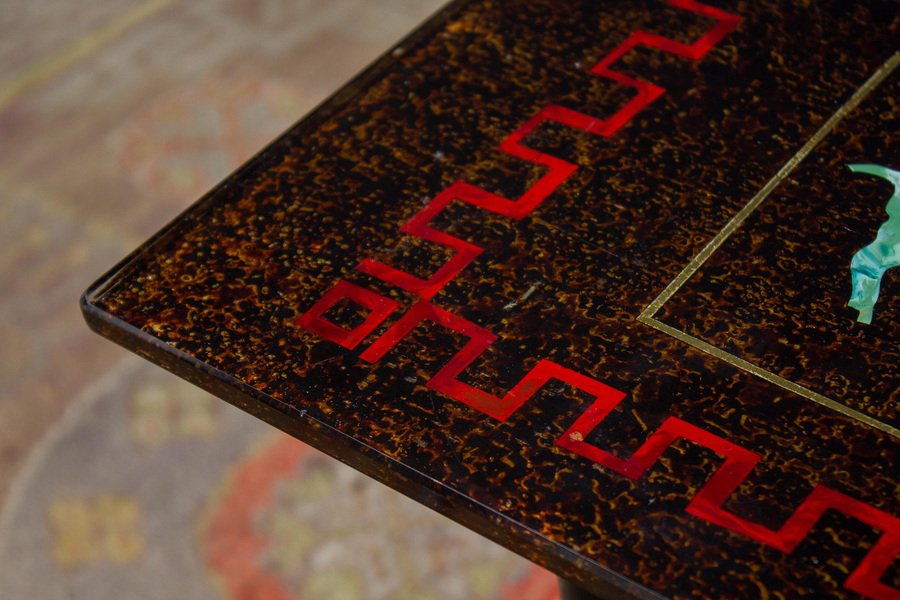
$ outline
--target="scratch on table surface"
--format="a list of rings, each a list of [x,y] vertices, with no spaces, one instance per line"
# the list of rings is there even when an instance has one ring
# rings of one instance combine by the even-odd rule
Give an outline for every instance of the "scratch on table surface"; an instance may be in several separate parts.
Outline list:
[[[504,310],[510,310],[516,307],[522,302],[526,301],[543,283],[542,281],[537,281],[532,284],[520,297],[515,300],[510,302],[503,307]]]
[[[327,363],[336,361],[341,359],[342,357],[338,355],[335,356],[327,357],[310,364],[309,368],[317,367]]]
[[[626,258],[592,241],[570,231],[561,228],[551,223],[539,218],[535,218],[534,221],[555,231],[571,238],[588,246],[596,249],[622,260],[627,260]]]

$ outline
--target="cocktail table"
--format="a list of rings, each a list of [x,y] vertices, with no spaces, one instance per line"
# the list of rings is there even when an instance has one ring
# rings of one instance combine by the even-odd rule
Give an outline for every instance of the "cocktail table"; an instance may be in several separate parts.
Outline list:
[[[896,277],[900,155],[897,139],[900,19],[894,1],[743,1],[459,0],[452,3],[110,271],[81,298],[89,326],[112,340],[553,571],[583,591],[602,597],[898,597],[900,593],[900,280]]]

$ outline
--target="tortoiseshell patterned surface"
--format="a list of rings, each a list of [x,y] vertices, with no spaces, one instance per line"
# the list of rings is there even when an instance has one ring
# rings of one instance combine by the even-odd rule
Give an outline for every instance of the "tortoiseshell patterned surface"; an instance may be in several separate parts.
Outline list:
[[[83,301],[88,321],[99,332],[598,594],[731,597],[878,596],[900,588],[900,494],[896,435],[898,286],[887,280],[872,329],[857,324],[849,299],[849,259],[867,235],[829,235],[841,227],[878,229],[875,184],[841,169],[844,162],[896,162],[896,73],[867,92],[867,96],[655,316],[664,323],[843,402],[887,427],[877,427],[811,400],[637,320],[642,311],[868,80],[897,51],[898,19],[893,2],[722,2],[717,10],[739,18],[697,59],[648,46],[657,37],[619,57],[612,68],[665,91],[612,133],[544,122],[520,142],[540,154],[527,160],[497,148],[533,116],[550,104],[606,119],[635,97],[635,90],[590,71],[640,30],[689,45],[722,24],[691,1],[654,1],[468,0],[455,3],[204,198],[90,290]],[[455,379],[501,398],[548,362],[623,393],[594,429],[572,429],[595,396],[552,379],[506,418],[494,418],[442,392],[436,375],[474,334],[425,321],[374,362],[364,353],[421,299],[356,268],[369,258],[427,280],[454,253],[399,230],[447,187],[460,180],[511,199],[538,187],[554,158],[575,168],[530,212],[515,218],[455,200],[429,224],[482,250],[430,303],[497,336]],[[297,323],[342,279],[397,303],[397,309],[350,351]],[[323,315],[346,331],[364,325],[368,312],[343,301]],[[827,299],[812,298],[810,278],[826,278]],[[812,204],[839,192],[849,211]],[[870,373],[853,366],[863,354],[875,365]],[[768,303],[767,285],[782,295]]]

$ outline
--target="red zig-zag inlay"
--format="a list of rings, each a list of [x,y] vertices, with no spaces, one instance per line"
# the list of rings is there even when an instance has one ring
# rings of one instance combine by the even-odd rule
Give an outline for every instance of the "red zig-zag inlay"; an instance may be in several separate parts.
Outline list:
[[[502,398],[476,388],[456,378],[497,339],[490,331],[428,302],[422,301],[415,305],[360,356],[368,362],[377,362],[420,324],[429,321],[469,338],[465,345],[427,382],[427,386],[500,421],[505,421],[550,380],[559,380],[593,396],[594,401],[556,443],[560,446],[633,480],[640,479],[657,461],[664,451],[680,437],[709,449],[726,459],[691,500],[685,510],[690,514],[788,553],[792,552],[827,510],[837,510],[882,531],[881,537],[844,583],[847,589],[875,598],[898,598],[900,593],[878,581],[900,551],[900,519],[823,485],[816,486],[779,530],[775,530],[747,520],[725,510],[723,505],[761,460],[759,455],[710,432],[675,417],[670,417],[627,459],[620,458],[586,441],[591,432],[601,423],[625,396],[623,392],[549,360],[541,360]]]
[[[455,199],[519,221],[529,214],[557,189],[578,169],[576,165],[523,145],[523,140],[542,123],[552,121],[593,134],[609,137],[630,121],[633,117],[665,92],[664,88],[610,69],[611,65],[637,46],[645,46],[694,60],[700,59],[742,21],[739,17],[691,0],[669,0],[670,5],[716,19],[717,23],[694,43],[687,44],[644,31],[635,32],[592,68],[592,73],[636,89],[638,94],[607,120],[593,117],[559,105],[546,106],[502,141],[498,148],[509,155],[547,168],[547,172],[517,199],[512,200],[460,180],[443,191],[415,216],[401,227],[401,231],[428,241],[447,246],[456,251],[454,255],[428,279],[422,279],[373,259],[364,259],[357,268],[361,271],[419,295],[422,299],[429,300],[481,253],[482,248],[427,226],[428,222]]]
[[[417,326],[427,320],[469,338],[468,342],[427,382],[427,386],[498,420],[505,421],[551,379],[559,380],[594,396],[597,401],[618,402],[625,394],[600,382],[547,360],[541,360],[505,395],[501,398],[458,380],[458,375],[486,350],[497,337],[485,329],[428,302],[421,301],[415,305],[360,356],[369,363],[378,361]]]
[[[500,421],[505,421],[551,379],[561,381],[593,396],[593,403],[557,441],[557,445],[634,480],[640,479],[657,461],[664,451],[680,437],[709,449],[726,459],[687,505],[686,511],[697,517],[788,553],[792,552],[827,510],[837,510],[882,531],[880,538],[844,583],[846,588],[873,598],[899,598],[900,592],[878,581],[900,551],[900,519],[823,485],[817,485],[780,529],[773,530],[724,510],[723,504],[749,475],[760,460],[759,455],[710,432],[675,417],[670,417],[627,459],[619,458],[585,440],[625,396],[623,392],[549,360],[541,360],[502,398],[476,388],[457,379],[460,373],[482,354],[496,338],[490,331],[428,302],[422,301],[416,304],[360,356],[368,362],[377,362],[422,323],[429,321],[469,338],[465,345],[426,383],[428,387]]]
[[[619,401],[601,398],[585,411],[557,442],[558,445],[634,480],[639,479],[677,439],[682,438],[709,449],[726,459],[685,508],[690,514],[788,553],[792,552],[827,510],[837,510],[882,531],[882,536],[844,583],[846,588],[873,598],[900,598],[900,591],[882,584],[879,579],[900,551],[900,519],[823,485],[817,485],[777,531],[747,520],[725,510],[723,504],[748,476],[760,460],[759,455],[675,417],[670,417],[627,459],[619,458],[585,440],[612,410]]]
[[[297,325],[345,348],[352,350],[393,312],[398,305],[395,301],[344,280],[339,280],[331,290],[327,293],[296,321]],[[347,330],[324,318],[328,311],[343,300],[349,300],[371,311],[360,325],[351,330]]]
[[[538,206],[566,180],[578,167],[573,164],[522,145],[524,138],[545,121],[554,121],[587,132],[607,137],[611,136],[654,100],[666,92],[664,88],[614,71],[608,67],[637,46],[645,46],[694,60],[702,58],[725,36],[741,22],[742,18],[692,0],[669,0],[670,5],[717,20],[716,24],[695,42],[688,44],[643,31],[636,31],[591,69],[592,73],[638,90],[638,94],[607,120],[589,116],[558,105],[552,105],[545,107],[501,142],[500,149],[508,154],[548,168],[548,172],[517,200],[510,200],[491,194],[491,198],[476,205],[488,210],[516,219],[525,217]]]
[[[600,125],[593,125],[601,135],[609,136],[616,132],[642,110],[665,92],[664,88],[611,69],[610,66],[634,49],[640,46],[661,50],[668,53],[693,60],[699,60],[704,56],[742,21],[741,17],[700,3],[693,0],[669,0],[670,5],[714,19],[718,22],[706,33],[693,43],[687,44],[649,32],[639,31],[634,32],[608,54],[591,69],[592,73],[637,90],[638,94],[608,120]]]
[[[400,228],[401,231],[428,241],[449,247],[455,251],[454,255],[428,279],[422,279],[373,259],[365,259],[357,266],[358,270],[395,285],[404,290],[418,294],[422,299],[429,300],[482,252],[482,248],[427,225],[454,200],[465,200],[481,190],[463,182],[458,182],[443,191]]]

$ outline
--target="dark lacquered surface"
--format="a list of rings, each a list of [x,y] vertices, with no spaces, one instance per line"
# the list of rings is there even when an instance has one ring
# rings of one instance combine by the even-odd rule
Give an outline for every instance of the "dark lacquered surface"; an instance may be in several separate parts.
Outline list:
[[[661,2],[547,2],[457,2],[175,221],[91,289],[83,300],[88,321],[97,331],[597,593],[616,588],[637,596],[887,595],[900,586],[897,405],[900,300],[895,279],[886,278],[872,326],[859,325],[848,307],[850,256],[875,235],[890,189],[845,170],[845,162],[896,163],[896,77],[883,70],[896,50],[898,27],[893,2],[723,3],[718,8],[742,19],[697,59],[658,49],[634,48],[612,66],[665,90],[619,129],[602,135],[546,122],[523,139],[522,146],[545,153],[527,159],[499,150],[506,137],[550,104],[606,118],[635,96],[634,89],[589,71],[638,30],[691,44],[722,21]],[[512,217],[454,200],[429,223],[482,251],[431,299],[430,317],[377,358],[372,354],[425,299],[356,268],[366,258],[427,279],[453,255],[445,247],[406,235],[399,228],[457,180],[512,199],[541,184],[549,155],[573,165],[572,173],[528,213]],[[302,318],[341,280],[397,303],[394,312],[350,350],[315,333]],[[497,337],[456,379],[501,398],[551,362],[570,386],[551,379],[508,416],[480,409],[469,393],[447,393],[446,369],[473,333],[452,325],[462,319]],[[856,93],[861,100],[657,311],[638,316]],[[344,301],[322,316],[347,331],[363,323],[368,313]],[[611,412],[584,432],[569,429],[589,412],[595,395]],[[775,377],[767,378],[728,357],[736,357]],[[455,333],[436,323],[444,310]],[[882,68],[883,83],[865,85]]]

